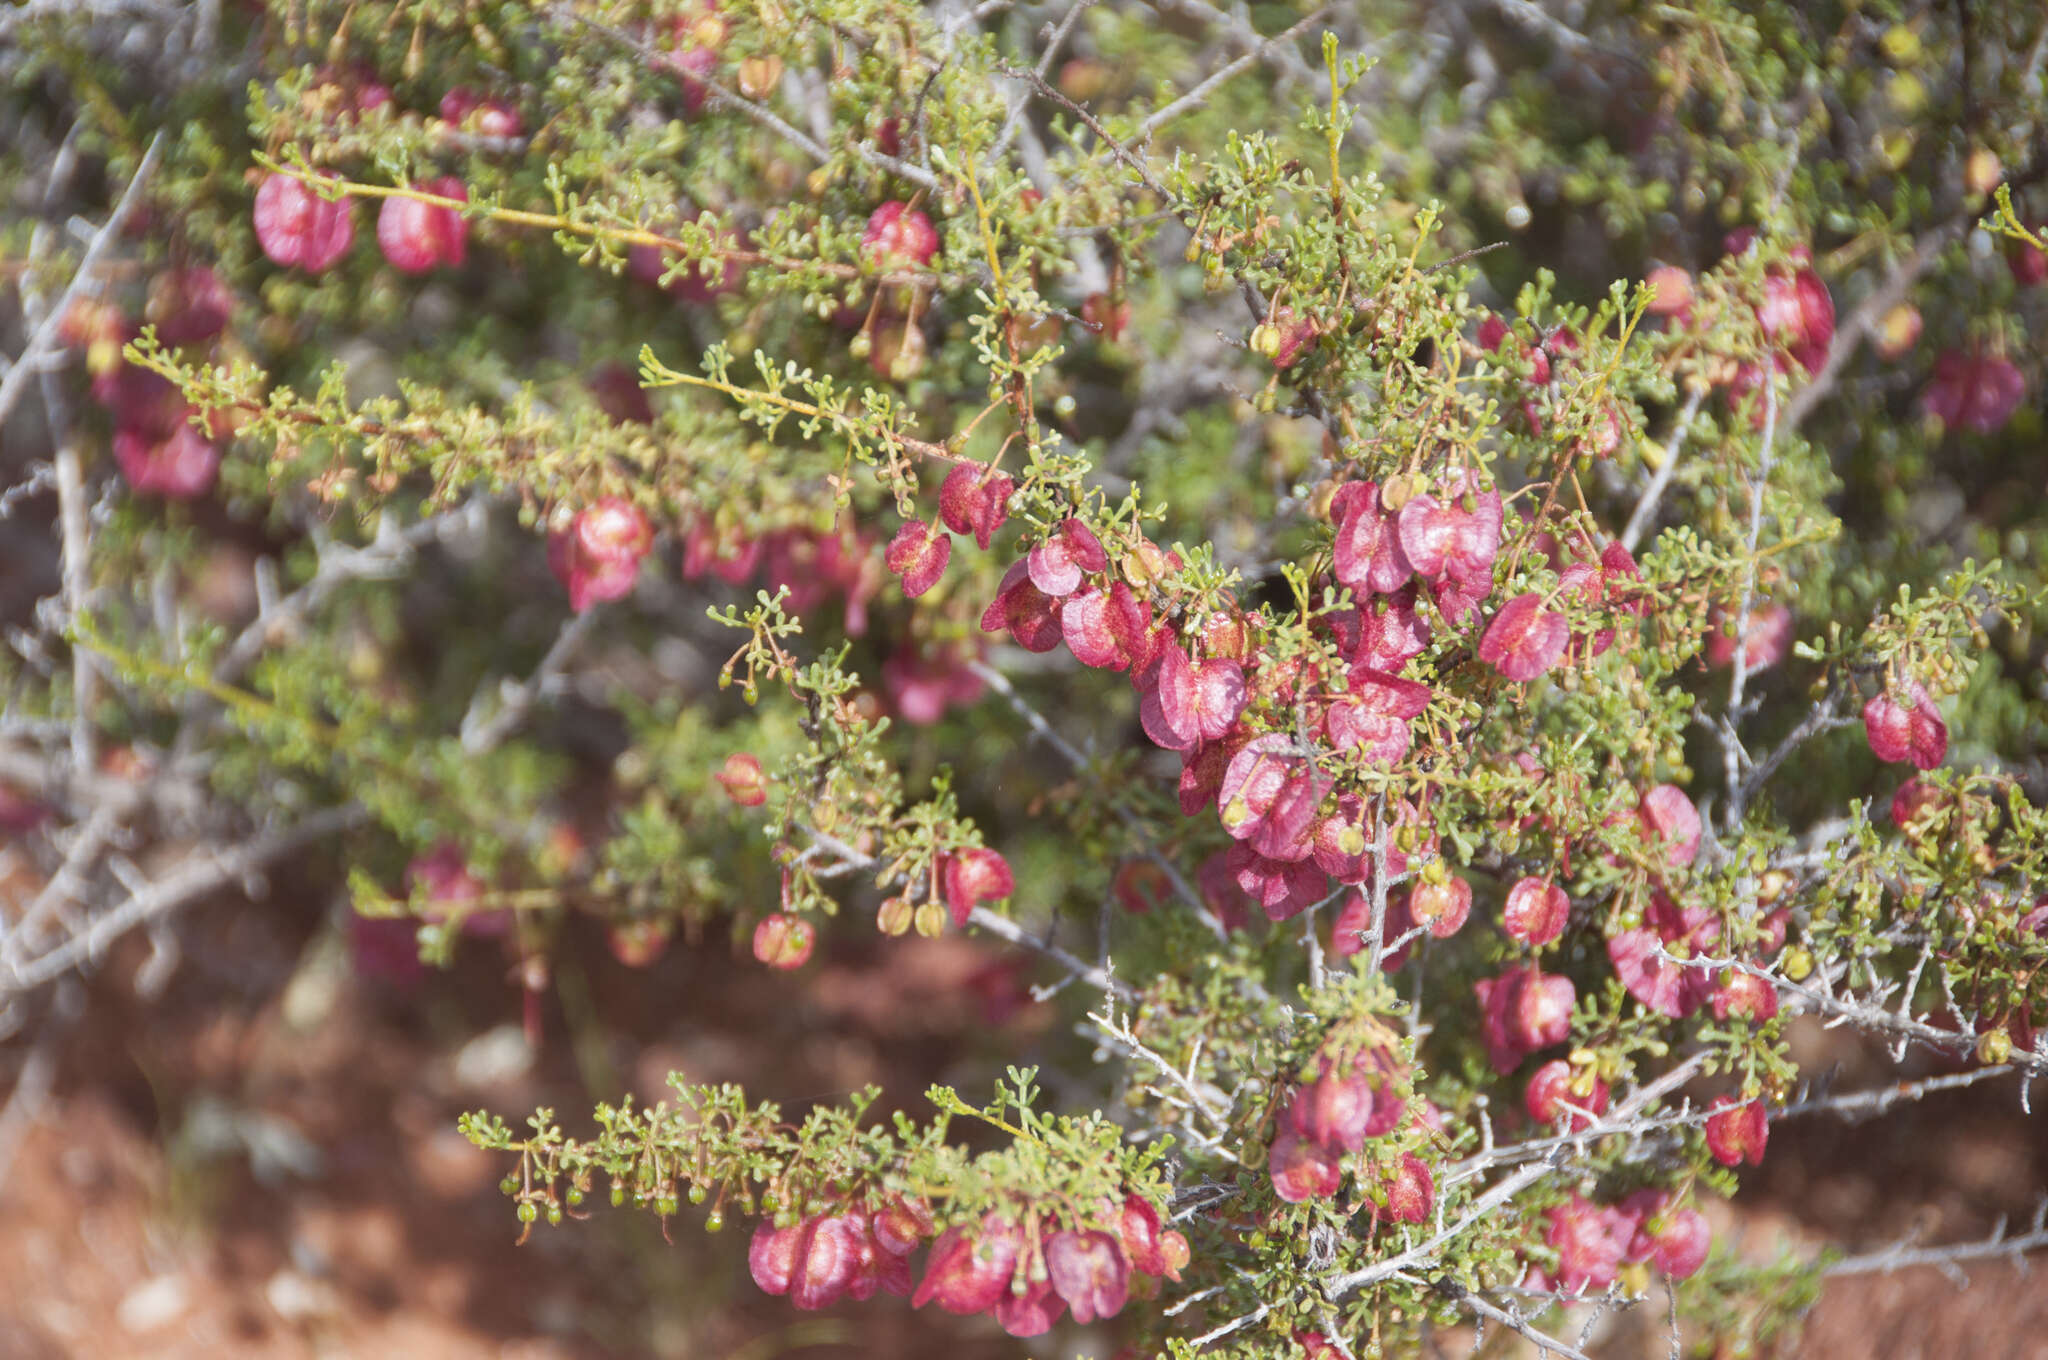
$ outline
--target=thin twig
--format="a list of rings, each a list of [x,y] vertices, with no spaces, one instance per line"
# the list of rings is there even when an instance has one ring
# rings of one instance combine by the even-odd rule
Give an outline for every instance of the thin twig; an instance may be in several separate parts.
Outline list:
[[[1138,993],[1105,970],[1090,964],[1047,940],[1040,939],[1014,921],[977,905],[969,913],[969,923],[1011,942],[1033,950],[1058,963],[1077,978],[1126,1001],[1135,1001]],[[802,828],[813,842],[856,870],[872,873],[882,867],[882,861],[819,829],[809,826]]]
[[[400,531],[391,515],[381,518],[373,541],[359,549],[328,545],[321,546],[315,575],[264,610],[240,632],[215,665],[212,678],[217,685],[233,684],[267,649],[283,640],[291,630],[320,608],[342,585],[357,580],[394,576],[408,568],[415,551],[446,531],[453,518],[467,512],[457,510],[427,517]]]
[[[524,682],[500,681],[499,707],[486,719],[480,719],[482,694],[474,699],[461,725],[461,740],[465,755],[478,756],[493,750],[524,723],[534,704],[555,686],[562,670],[588,635],[599,615],[599,609],[589,608],[572,614],[532,674]]]
[[[1829,1264],[1822,1273],[1828,1277],[1887,1272],[1917,1266],[1932,1266],[1954,1276],[1959,1262],[2004,1257],[2017,1258],[2033,1250],[2048,1248],[2048,1200],[2036,1210],[2030,1230],[2017,1236],[2007,1236],[2003,1218],[1984,1240],[1930,1248],[1912,1248],[1906,1239],[1877,1252],[1845,1258]]]
[[[1486,1300],[1482,1295],[1462,1287],[1447,1278],[1434,1284],[1435,1290],[1451,1298],[1462,1307],[1507,1327],[1531,1342],[1543,1353],[1562,1356],[1569,1360],[1591,1360],[1584,1352],[1535,1328],[1521,1317],[1518,1311],[1503,1309]],[[1421,1286],[1425,1284],[1423,1280],[1404,1273],[1399,1278],[1409,1283]]]
[[[151,140],[135,172],[112,212],[88,245],[66,289],[41,320],[4,378],[0,378],[0,426],[4,424],[30,376],[40,370],[42,357],[53,346],[64,318],[95,272],[102,254],[119,234],[157,166],[165,133],[160,130]]]
[[[1050,72],[1059,52],[1082,15],[1095,0],[1074,0],[1065,17],[1050,35],[1036,68],[1036,73],[1041,80]],[[998,162],[1005,155],[1019,131],[1030,102],[1029,91],[1016,95],[1011,104],[1005,122],[986,159],[991,164]]]
[[[352,804],[317,811],[283,830],[264,833],[218,853],[195,852],[181,866],[132,894],[118,906],[93,918],[88,927],[62,944],[21,965],[8,967],[9,976],[0,980],[0,996],[31,989],[99,959],[114,941],[129,931],[164,916],[187,903],[232,884],[270,864],[319,841],[364,823],[368,814],[359,806]]]
[[[1036,734],[1057,752],[1078,772],[1084,772],[1090,763],[1087,757],[1056,731],[1021,695],[1002,672],[976,659],[968,667],[986,683],[1004,697]],[[1176,864],[1151,845],[1140,818],[1126,806],[1116,803],[1113,810],[1132,832],[1149,858],[1162,869],[1182,900],[1211,933],[1220,941],[1228,940],[1228,931]]]
[[[1217,87],[1267,58],[1273,49],[1292,42],[1309,29],[1323,22],[1330,15],[1329,7],[1316,10],[1281,33],[1262,41],[1239,57],[1220,68],[1185,93],[1148,116],[1138,129],[1134,139],[1139,144],[1146,142],[1161,128],[1188,110],[1201,104]]]
[[[1706,391],[1703,386],[1692,391],[1677,418],[1672,435],[1666,442],[1664,460],[1638,502],[1621,536],[1623,547],[1633,553],[1653,519],[1662,497],[1674,475],[1685,443]]]

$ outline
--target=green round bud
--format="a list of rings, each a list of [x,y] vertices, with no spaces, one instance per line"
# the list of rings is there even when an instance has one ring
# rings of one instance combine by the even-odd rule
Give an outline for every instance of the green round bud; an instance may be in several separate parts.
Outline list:
[[[522,1224],[532,1224],[538,1216],[538,1207],[533,1201],[523,1201],[517,1207],[517,1217]]]
[[[622,1207],[625,1197],[625,1191],[623,1185],[614,1183],[610,1191],[610,1202],[613,1208]]]
[[[693,1206],[702,1204],[707,1196],[705,1188],[700,1184],[693,1184],[688,1187],[687,1194],[688,1202]]]
[[[546,1218],[550,1226],[559,1226],[563,1218],[563,1207],[558,1203],[550,1203],[546,1210]]]
[[[722,1210],[714,1209],[706,1217],[704,1224],[705,1231],[709,1233],[718,1233],[722,1231],[725,1225],[725,1218]]]

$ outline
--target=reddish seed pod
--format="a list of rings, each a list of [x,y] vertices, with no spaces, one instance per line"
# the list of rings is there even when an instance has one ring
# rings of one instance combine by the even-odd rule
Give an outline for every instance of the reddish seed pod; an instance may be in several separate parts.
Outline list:
[[[1569,916],[1570,902],[1562,888],[1546,880],[1525,876],[1514,884],[1507,895],[1504,908],[1504,926],[1510,936],[1533,947],[1540,947],[1555,941],[1561,934]]]
[[[1370,930],[1372,915],[1371,904],[1364,894],[1355,890],[1346,894],[1333,922],[1330,948],[1333,955],[1340,958],[1347,958],[1360,952],[1364,947],[1366,934]]]
[[[1655,787],[1644,796],[1639,806],[1638,814],[1650,846],[1661,850],[1662,855],[1674,868],[1690,865],[1696,857],[1702,832],[1702,823],[1696,808],[1683,790],[1674,785],[1664,784]]]
[[[1064,1310],[1064,1304],[1049,1278],[1029,1282],[1020,1293],[1013,1288],[1004,1291],[991,1311],[998,1324],[1012,1337],[1027,1338],[1043,1335],[1050,1330]]]
[[[794,1252],[788,1297],[795,1308],[809,1312],[829,1306],[847,1293],[862,1265],[861,1241],[865,1227],[858,1218],[848,1215],[820,1215],[805,1222]]]
[[[979,549],[987,550],[994,533],[1001,528],[1008,515],[1008,503],[1016,484],[1008,475],[984,469],[974,463],[962,462],[954,465],[943,481],[940,494],[941,517],[947,528],[956,533],[973,536]]]
[[[1411,721],[1425,711],[1432,693],[1428,686],[1364,667],[1353,669],[1348,678],[1351,693],[1333,700],[1325,718],[1325,730],[1338,751],[1359,748],[1363,757],[1372,763],[1391,765],[1407,754],[1411,743]]]
[[[1649,1260],[1670,1279],[1683,1280],[1696,1273],[1705,1262],[1711,1245],[1711,1228],[1703,1215],[1691,1208],[1665,1209],[1654,1218],[1654,1231],[1649,1233],[1651,1245]],[[1638,1229],[1638,1235],[1642,1236],[1646,1229]]]
[[[1651,269],[1644,281],[1655,289],[1655,297],[1649,305],[1650,314],[1668,317],[1681,315],[1689,310],[1694,297],[1693,279],[1690,273],[1682,268],[1667,265]]]
[[[726,758],[719,772],[714,776],[734,803],[744,807],[760,806],[766,799],[766,781],[758,759],[749,753],[734,753]]]
[[[614,925],[607,930],[607,943],[614,957],[622,966],[638,970],[650,967],[666,950],[670,933],[665,924],[651,921],[633,921]]]
[[[1376,1197],[1367,1201],[1374,1220],[1393,1223],[1418,1224],[1428,1221],[1434,1205],[1434,1179],[1429,1165],[1413,1153],[1403,1153],[1398,1163],[1385,1174],[1381,1184],[1384,1204]]]
[[[1594,1117],[1607,1110],[1610,1097],[1609,1085],[1590,1073],[1580,1074],[1566,1060],[1558,1059],[1542,1064],[1531,1077],[1525,1089],[1525,1108],[1532,1119],[1545,1126],[1552,1126],[1562,1117],[1567,1120],[1567,1131],[1576,1132],[1591,1126]]]
[[[1014,1224],[991,1212],[973,1229],[954,1227],[939,1236],[928,1255],[925,1275],[912,1296],[913,1308],[935,1303],[945,1312],[964,1316],[989,1310],[1006,1294],[1023,1244],[1022,1234]]]
[[[1636,1229],[1632,1217],[1614,1208],[1597,1206],[1575,1193],[1569,1201],[1550,1210],[1545,1242],[1557,1253],[1559,1262],[1556,1277],[1557,1288],[1565,1292],[1602,1292],[1613,1284]]]
[[[1662,957],[1658,952],[1664,943],[1654,930],[1636,929],[1622,932],[1608,940],[1608,950],[1611,962],[1629,994],[1650,1010],[1675,1018],[1688,1014],[1697,1002],[1690,1002],[1685,977],[1687,971],[1678,963]]]
[[[926,266],[937,251],[939,243],[937,232],[926,213],[900,200],[892,200],[882,204],[871,213],[863,238],[863,244],[871,259],[884,268],[905,264],[917,267]]]
[[[1944,426],[1989,435],[2005,427],[2025,397],[2026,378],[2016,364],[2001,356],[1950,350],[1938,357],[1932,377],[1921,398],[1921,409],[1939,419]]]
[[[1080,1324],[1117,1315],[1128,1298],[1128,1262],[1116,1238],[1104,1231],[1077,1232],[1068,1230],[1054,1234],[1044,1245],[1044,1258],[1049,1281]]]
[[[1948,739],[1947,729],[1932,698],[1917,680],[1909,679],[1867,701],[1862,714],[1869,746],[1881,761],[1894,762],[1909,761],[1922,771],[1940,765],[1946,754]]]
[[[934,1224],[930,1209],[921,1199],[898,1195],[873,1216],[871,1230],[878,1244],[888,1253],[907,1258],[932,1232]]]
[[[1335,1194],[1342,1182],[1338,1154],[1307,1138],[1291,1125],[1283,1125],[1269,1149],[1267,1164],[1275,1195],[1290,1203],[1300,1203],[1313,1198],[1326,1198]]]
[[[809,960],[815,943],[815,929],[807,920],[784,913],[773,913],[757,924],[753,937],[753,952],[758,961],[786,972],[799,968]]]
[[[1049,537],[1031,549],[1027,557],[1027,567],[1031,581],[1048,597],[1065,597],[1078,589],[1086,573],[1099,573],[1108,569],[1108,559],[1096,535],[1077,518],[1069,517],[1058,525]]]
[[[1441,883],[1434,883],[1425,878],[1411,889],[1408,901],[1409,913],[1416,924],[1424,926],[1433,937],[1444,940],[1456,934],[1469,919],[1472,897],[1471,884],[1460,878],[1452,877]]]
[[[1782,603],[1768,603],[1752,609],[1738,631],[1747,671],[1755,673],[1776,665],[1789,653],[1794,623],[1791,611]],[[1739,642],[1731,630],[1728,611],[1717,610],[1710,618],[1711,627],[1706,640],[1706,659],[1714,667],[1732,666]]]
[[[460,266],[466,257],[467,221],[458,210],[408,197],[386,197],[378,217],[377,232],[379,246],[387,261],[405,273],[423,273],[439,265]],[[413,186],[418,190],[444,198],[467,201],[466,187],[450,176]]]
[[[155,326],[158,339],[167,345],[176,346],[212,340],[224,330],[234,302],[219,274],[208,266],[165,270],[152,280],[145,316]]]
[[[884,563],[890,571],[902,578],[902,587],[906,598],[917,598],[931,589],[941,578],[950,559],[952,539],[937,523],[914,520],[903,524],[886,550]]]
[[[749,1253],[750,1274],[759,1288],[771,1295],[787,1294],[795,1270],[797,1249],[802,1238],[805,1225],[801,1223],[779,1228],[765,1217],[757,1227],[750,1242]]]
[[[1544,974],[1534,967],[1512,968],[1495,978],[1481,980],[1474,987],[1482,1012],[1482,1037],[1495,1071],[1504,1075],[1514,1069],[1529,1052],[1565,1041],[1569,1034],[1571,1012],[1576,999],[1576,988],[1568,977]]]
[[[503,100],[482,98],[466,86],[456,86],[445,92],[439,104],[439,115],[450,127],[473,131],[481,136],[501,138],[517,137],[524,128],[518,111]]]
[[[1362,1145],[1374,1112],[1374,1094],[1364,1072],[1355,1068],[1345,1073],[1326,1069],[1320,1077],[1296,1087],[1284,1116],[1306,1139],[1334,1152],[1356,1152]]]
[[[255,197],[253,219],[258,242],[268,258],[282,266],[295,265],[315,274],[323,272],[345,254],[354,240],[354,224],[348,198],[328,202],[301,181],[285,174],[270,174],[259,187]]]
[[[1028,577],[1027,562],[1019,560],[1007,570],[996,595],[982,615],[980,626],[985,633],[1009,632],[1013,640],[1029,651],[1042,653],[1056,649],[1062,638],[1061,617],[1062,601],[1041,592]]]
[[[1768,1141],[1768,1121],[1765,1107],[1761,1099],[1737,1104],[1734,1097],[1722,1096],[1714,1102],[1715,1113],[1706,1120],[1705,1133],[1708,1147],[1715,1159],[1724,1165],[1736,1166],[1746,1162],[1760,1166]]]
[[[1292,366],[1315,341],[1320,332],[1320,325],[1314,317],[1296,313],[1293,308],[1281,307],[1276,314],[1272,326],[1274,342],[1270,360],[1275,370],[1284,370]]]
[[[1157,1210],[1146,1200],[1134,1194],[1126,1197],[1119,1214],[1117,1232],[1124,1252],[1134,1268],[1145,1274],[1164,1275],[1168,1273],[1169,1264],[1163,1242],[1161,1218]]]
[[[1305,758],[1291,753],[1291,738],[1275,733],[1253,739],[1230,761],[1218,791],[1220,818],[1226,831],[1265,858],[1291,864],[1306,859],[1313,851],[1316,814],[1331,786],[1332,777]]]
[[[964,928],[974,906],[1008,897],[1015,892],[1015,878],[1002,854],[985,847],[973,847],[943,857],[940,875],[943,894],[956,927]]]
[[[1191,663],[1178,644],[1168,640],[1157,651],[1156,687],[1140,700],[1141,725],[1153,742],[1168,749],[1192,752],[1205,743],[1218,742],[1233,728],[1249,699],[1242,668],[1236,661],[1213,657],[1199,664]]]
[[[1402,549],[1394,515],[1384,507],[1379,486],[1369,481],[1345,484],[1332,500],[1331,511],[1337,529],[1334,547],[1334,569],[1337,580],[1361,596],[1369,593],[1389,594],[1401,588],[1415,571]]]
[[[572,609],[581,612],[595,603],[620,599],[632,591],[641,561],[652,546],[653,528],[645,513],[621,497],[605,497],[578,513],[568,529],[549,535],[548,559],[551,570],[568,591]]]
[[[114,457],[131,487],[138,492],[154,494],[173,500],[190,500],[204,495],[213,487],[221,458],[220,448],[188,424],[182,423],[162,439],[153,439],[146,433],[131,428],[116,429],[112,442]]]
[[[1711,997],[1712,1010],[1716,1019],[1725,1021],[1733,1015],[1759,1021],[1770,1019],[1778,1013],[1778,998],[1775,986],[1765,978],[1741,969],[1730,968],[1724,971]]]
[[[1494,666],[1506,679],[1530,682],[1554,667],[1563,656],[1571,628],[1563,614],[1543,607],[1539,593],[1529,592],[1517,597],[1500,610],[1484,635],[1478,650],[1479,658]]]

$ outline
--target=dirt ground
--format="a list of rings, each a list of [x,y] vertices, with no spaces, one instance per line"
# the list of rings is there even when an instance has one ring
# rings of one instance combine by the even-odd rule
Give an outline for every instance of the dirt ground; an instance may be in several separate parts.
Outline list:
[[[506,1168],[474,1151],[453,1127],[458,1112],[486,1107],[516,1122],[543,1103],[580,1129],[594,1093],[657,1095],[670,1068],[697,1080],[745,1079],[758,1094],[798,1104],[875,1082],[910,1093],[939,1078],[973,1088],[1031,1046],[1046,1017],[1025,1009],[993,1039],[970,978],[994,956],[959,938],[828,958],[802,993],[731,965],[723,938],[675,949],[645,972],[621,968],[594,939],[573,950],[540,1014],[541,1047],[528,1045],[519,997],[490,941],[467,941],[455,977],[418,991],[364,979],[353,970],[342,932],[324,906],[264,910],[218,904],[187,919],[180,964],[163,994],[143,1003],[133,989],[148,947],[134,940],[101,969],[80,1016],[52,1050],[56,1075],[0,1171],[0,1360],[388,1356],[553,1360],[645,1356],[764,1360],[787,1355],[941,1356],[959,1360],[1062,1353],[1003,1337],[985,1322],[914,1313],[894,1299],[804,1317],[746,1285],[742,1241],[707,1238],[690,1212],[670,1224],[671,1245],[647,1216],[603,1209],[515,1245],[518,1225],[495,1184]],[[1772,1256],[1784,1242],[1869,1249],[1915,1229],[1934,1242],[1982,1232],[2001,1211],[2024,1216],[2048,1180],[2048,1148],[2030,1130],[2007,1083],[1864,1125],[1792,1124],[1775,1129],[1766,1165],[1723,1222],[1746,1249]],[[1794,1355],[1902,1360],[2048,1360],[2048,1292],[2004,1266],[1975,1270],[1964,1292],[1930,1269],[1839,1281],[1829,1289]],[[1605,1357],[1670,1354],[1655,1318],[1615,1326],[1596,1348]],[[0,1050],[0,1079],[12,1085],[22,1045]]]

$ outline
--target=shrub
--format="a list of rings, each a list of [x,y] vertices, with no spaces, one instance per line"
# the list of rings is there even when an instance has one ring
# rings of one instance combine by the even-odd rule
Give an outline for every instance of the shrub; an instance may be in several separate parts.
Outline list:
[[[0,395],[13,449],[39,399],[54,462],[5,502],[55,486],[61,580],[10,670],[4,768],[39,846],[103,816],[161,829],[173,791],[244,831],[193,881],[128,887],[89,929],[34,919],[7,936],[3,996],[46,985],[115,931],[310,844],[334,844],[362,923],[408,919],[430,965],[477,932],[503,931],[535,991],[569,922],[593,919],[638,963],[681,927],[790,990],[852,932],[976,932],[1028,952],[1073,1032],[972,1100],[945,1085],[796,1108],[678,1079],[667,1103],[463,1120],[528,1225],[598,1193],[663,1216],[752,1217],[752,1279],[801,1310],[892,1292],[1025,1335],[1104,1318],[1134,1354],[1411,1355],[1431,1325],[1465,1317],[1537,1335],[1575,1298],[1640,1299],[1653,1266],[1707,1348],[1768,1344],[1812,1297],[1818,1265],[1755,1266],[1716,1246],[1701,1210],[1765,1157],[1771,1126],[2048,1070],[2048,834],[2040,753],[2042,238],[2048,148],[2036,7],[1732,6],[1362,5],[1339,14],[1207,5],[923,9],[897,0],[471,5],[274,1],[203,26],[152,11],[173,59],[143,64],[89,8],[7,14],[11,203],[42,203],[5,230],[26,325]],[[1845,1025],[1954,1069],[1845,1093],[1806,1087],[1786,1036],[1800,1016]],[[253,618],[208,603],[196,584],[224,540],[266,543]],[[554,716],[571,680],[613,733],[595,749]],[[1952,1250],[1954,1260],[2039,1246],[2040,1230]],[[103,223],[85,242],[56,228],[75,199]],[[586,666],[598,646],[673,665]],[[37,155],[76,120],[72,162]]]

